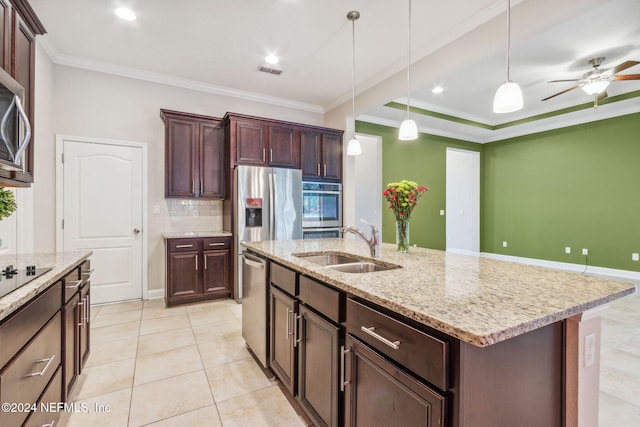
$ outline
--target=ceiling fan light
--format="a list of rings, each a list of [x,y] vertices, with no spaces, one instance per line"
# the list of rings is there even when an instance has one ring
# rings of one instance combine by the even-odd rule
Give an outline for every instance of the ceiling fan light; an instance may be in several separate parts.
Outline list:
[[[408,118],[407,117],[401,124],[399,131],[399,140],[405,141],[417,139],[418,135],[416,122]]]
[[[512,81],[507,81],[499,87],[495,94],[493,106],[493,111],[496,113],[507,113],[517,111],[523,108],[523,97],[522,92],[518,84]]]
[[[347,151],[347,155],[352,156],[354,156],[362,154],[361,144],[360,143],[355,136],[348,142]]]
[[[594,95],[598,94],[602,92],[609,86],[610,82],[606,80],[602,80],[600,81],[593,81],[582,86],[581,89],[589,95]]]

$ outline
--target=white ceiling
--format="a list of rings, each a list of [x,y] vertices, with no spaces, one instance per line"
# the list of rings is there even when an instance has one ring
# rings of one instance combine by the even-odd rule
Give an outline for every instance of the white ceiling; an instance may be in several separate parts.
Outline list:
[[[399,110],[383,106],[391,100],[406,100],[406,78],[408,1],[379,0],[187,0],[180,2],[165,0],[29,0],[48,32],[42,39],[55,63],[203,88],[207,90],[322,113],[351,103],[351,23],[346,18],[347,11],[358,10],[362,16],[356,23],[356,105],[358,118],[397,126],[405,114]],[[606,56],[602,69],[611,68],[626,60],[640,60],[640,0],[512,0],[511,79],[522,85],[526,108],[516,113],[497,115],[491,111],[494,92],[505,79],[506,45],[506,0],[467,0],[435,1],[413,0],[412,61],[412,83],[411,104],[422,108],[493,125],[589,102],[591,98],[578,89],[544,102],[540,99],[570,87],[572,83],[547,83],[548,80],[578,78],[591,69],[587,61],[596,56]],[[481,142],[495,139],[503,133],[413,114],[421,130]],[[268,52],[280,55],[282,75],[276,76],[256,71]],[[640,108],[640,97],[598,108],[602,116]],[[616,81],[607,90],[610,96],[640,90],[640,81]],[[133,23],[120,20],[112,12],[119,5],[129,5],[139,16]],[[444,93],[435,96],[430,89],[436,84],[444,86]],[[621,73],[640,74],[640,64]],[[591,110],[579,114],[596,117]]]

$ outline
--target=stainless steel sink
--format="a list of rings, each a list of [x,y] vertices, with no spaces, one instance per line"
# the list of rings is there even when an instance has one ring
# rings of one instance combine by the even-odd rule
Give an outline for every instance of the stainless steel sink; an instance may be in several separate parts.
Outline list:
[[[370,262],[362,262],[347,263],[338,265],[330,265],[326,267],[336,271],[348,273],[363,273],[379,271],[383,271],[393,269],[399,267],[379,264],[374,263]]]
[[[295,254],[295,256],[302,258],[306,260],[323,266],[344,264],[357,262],[361,260],[357,258],[345,255],[335,254]]]
[[[312,253],[308,254],[304,253],[293,254],[293,255],[306,260],[336,271],[351,273],[363,273],[388,270],[392,269],[401,268],[397,265],[363,260],[354,256],[351,256],[347,254],[335,254],[337,253],[323,254]]]

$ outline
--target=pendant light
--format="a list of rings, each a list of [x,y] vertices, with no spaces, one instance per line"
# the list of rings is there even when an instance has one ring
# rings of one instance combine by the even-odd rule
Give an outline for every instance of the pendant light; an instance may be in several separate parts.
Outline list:
[[[347,146],[347,155],[353,156],[362,154],[361,145],[355,135],[355,21],[359,19],[360,15],[359,11],[350,11],[347,15],[347,19],[352,22],[352,51],[353,55],[352,70],[352,106],[353,128],[353,134]]]
[[[518,84],[510,80],[509,70],[510,62],[510,0],[507,0],[508,7],[507,10],[507,49],[506,82],[499,87],[494,97],[493,110],[496,113],[507,113],[516,111],[523,108],[523,99],[522,92]]]
[[[408,34],[408,54],[407,77],[407,107],[406,118],[401,124],[399,131],[399,139],[404,141],[417,139],[418,135],[416,123],[410,119],[410,77],[411,55],[411,0],[409,0]]]

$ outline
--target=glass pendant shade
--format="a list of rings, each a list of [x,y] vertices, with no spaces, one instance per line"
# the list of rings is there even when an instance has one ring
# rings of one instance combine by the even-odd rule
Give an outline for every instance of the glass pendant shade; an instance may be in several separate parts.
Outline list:
[[[518,84],[512,81],[508,81],[499,87],[494,97],[493,110],[496,113],[507,113],[519,110],[523,108],[523,97],[522,92]]]
[[[610,82],[605,80],[603,81],[595,81],[588,83],[583,86],[582,85],[582,90],[588,94],[589,95],[594,95],[598,94],[602,92],[609,86]]]
[[[362,154],[361,144],[360,143],[355,136],[348,142],[347,149],[347,155],[349,155],[353,156]]]
[[[416,123],[412,119],[406,118],[401,124],[399,131],[399,140],[407,141],[408,140],[413,140],[417,139],[418,135]]]

